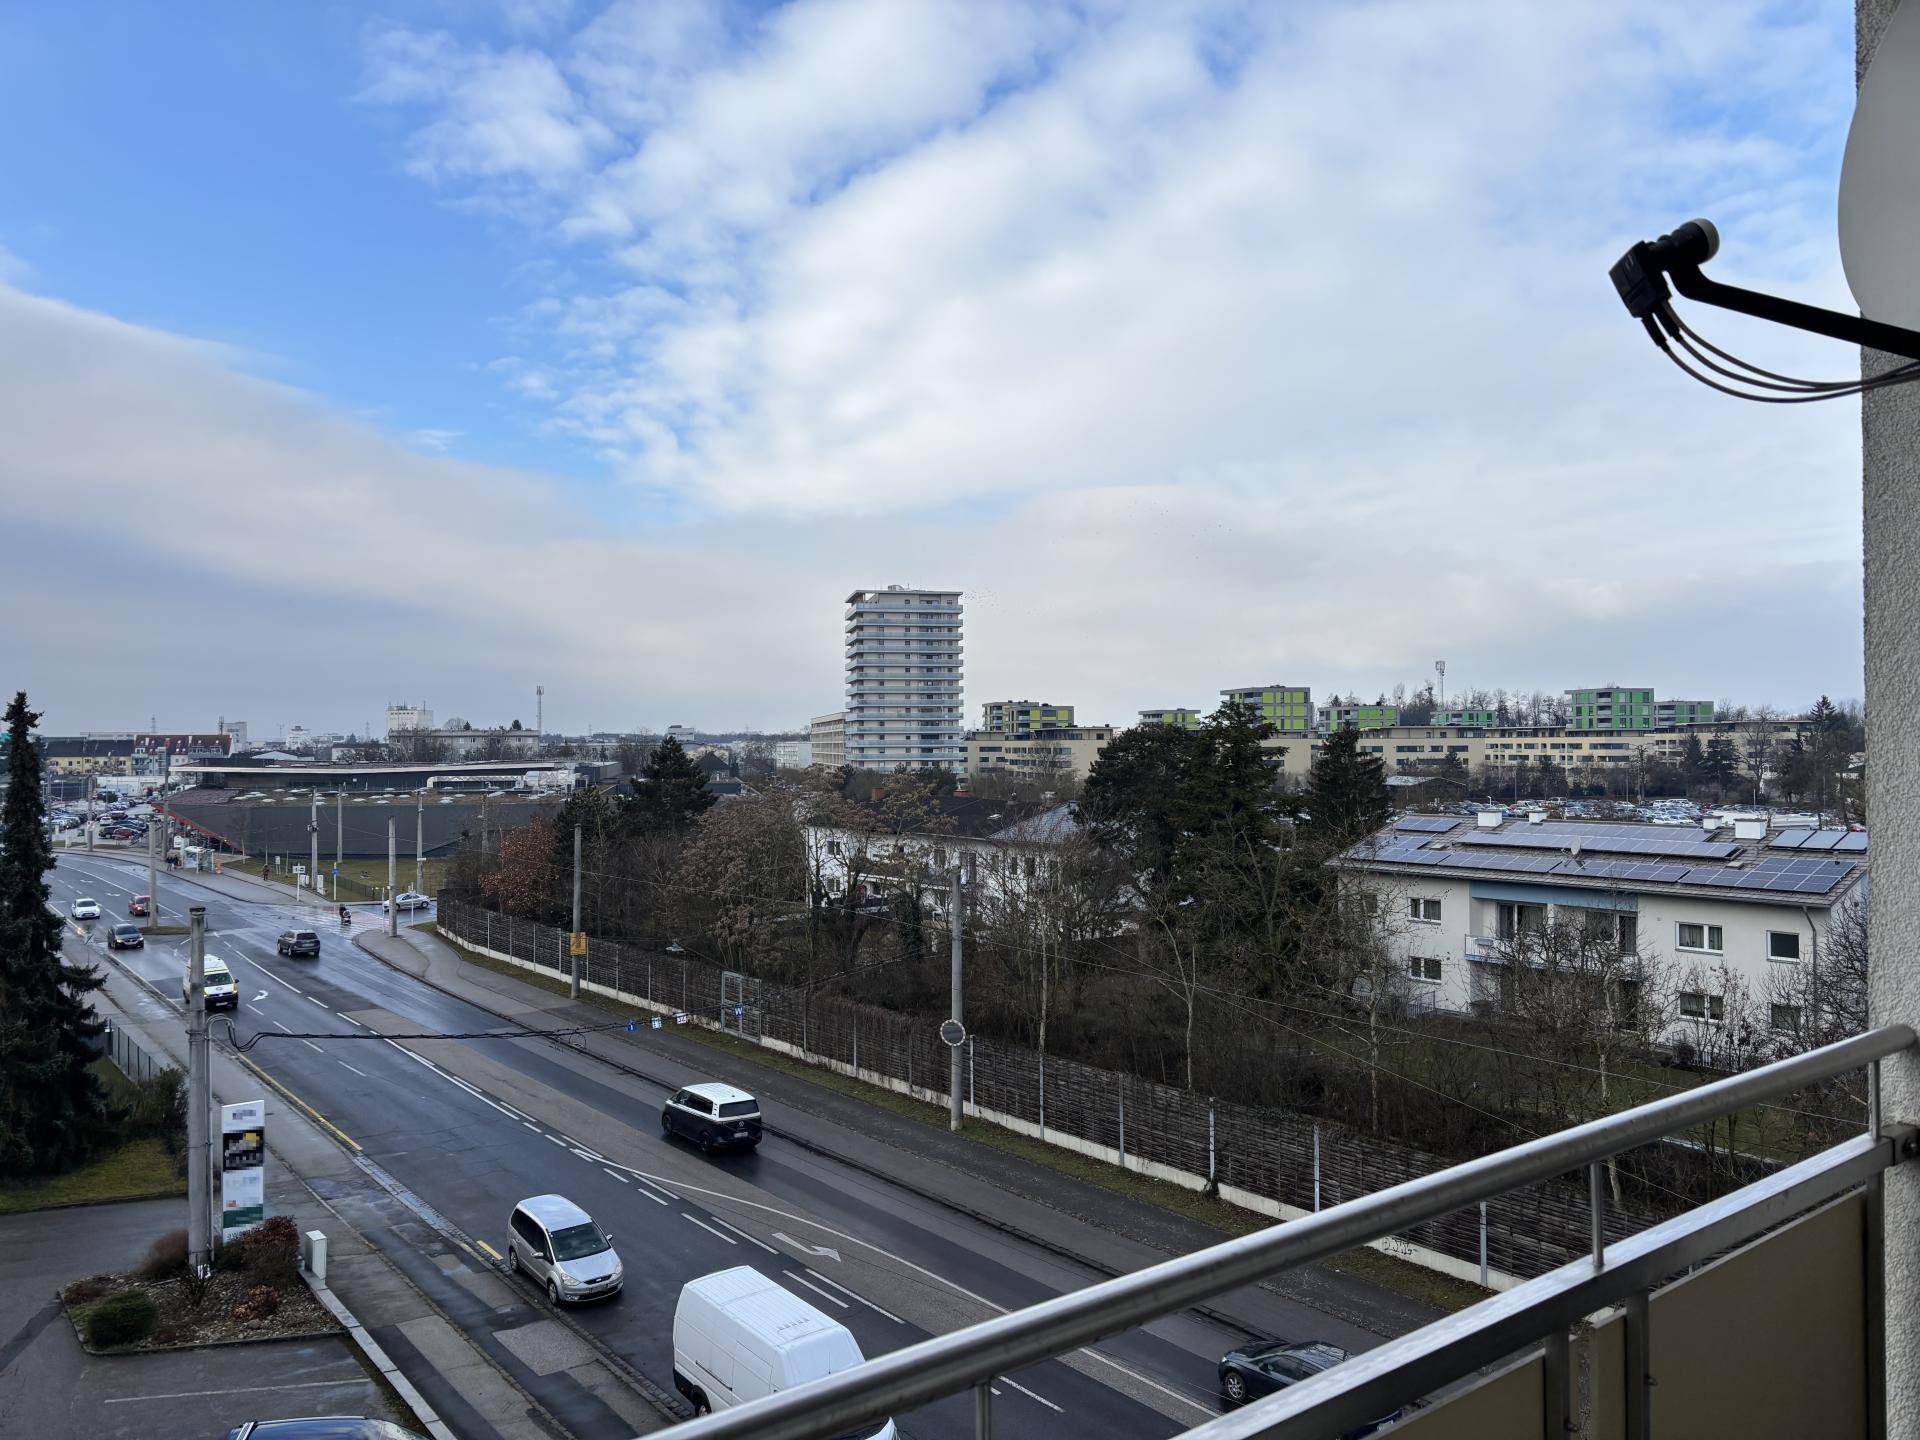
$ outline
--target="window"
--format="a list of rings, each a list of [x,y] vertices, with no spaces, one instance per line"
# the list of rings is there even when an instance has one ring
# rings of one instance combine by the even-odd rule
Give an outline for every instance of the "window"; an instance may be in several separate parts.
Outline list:
[[[1512,940],[1523,934],[1539,934],[1545,932],[1547,921],[1546,906],[1506,902],[1498,902],[1496,936],[1504,940]]]
[[[826,847],[827,853],[832,856],[839,857],[842,853],[842,849],[841,842],[837,840],[828,840]]]
[[[1720,926],[1682,922],[1678,924],[1676,943],[1679,949],[1721,953],[1723,949],[1723,932]]]
[[[945,869],[947,864],[945,847],[935,847],[933,851],[933,866],[937,869]]]
[[[1799,1006],[1789,1004],[1773,1003],[1770,1008],[1770,1027],[1775,1032],[1796,1034],[1799,1032],[1801,1011]]]
[[[1430,923],[1440,923],[1442,916],[1442,901],[1437,898],[1417,898],[1411,898],[1410,905],[1411,917],[1415,922]]]
[[[1800,936],[1798,932],[1771,932],[1767,933],[1767,955],[1770,960],[1796,962],[1801,959]]]
[[[1413,980],[1431,983],[1439,983],[1442,977],[1442,960],[1437,957],[1423,957],[1415,956],[1410,958],[1409,965],[1410,976]]]
[[[1723,996],[1683,991],[1678,996],[1679,1013],[1685,1018],[1704,1020],[1717,1023],[1724,1020],[1724,1000]]]

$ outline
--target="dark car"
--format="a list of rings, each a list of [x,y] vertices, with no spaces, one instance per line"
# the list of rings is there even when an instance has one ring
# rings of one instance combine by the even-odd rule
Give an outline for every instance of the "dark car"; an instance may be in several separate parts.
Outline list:
[[[112,949],[144,948],[144,935],[138,928],[129,924],[118,924],[112,928],[107,937],[108,947]]]
[[[306,956],[318,957],[320,953],[320,941],[317,933],[311,930],[287,930],[280,934],[277,941],[278,954],[291,957]]]
[[[716,1148],[758,1146],[762,1131],[762,1118],[757,1100],[748,1093],[724,1084],[711,1083],[690,1085],[676,1092],[662,1109],[663,1134],[684,1136],[706,1151]]]
[[[139,917],[149,916],[151,897],[146,895],[136,895],[129,901],[128,912],[130,916]]]
[[[247,1422],[229,1432],[225,1440],[425,1440],[417,1432],[384,1420],[341,1416]]]
[[[1219,1365],[1220,1388],[1228,1406],[1235,1406],[1267,1396],[1338,1365],[1349,1358],[1346,1350],[1326,1342],[1292,1342],[1276,1341],[1253,1342],[1226,1353]],[[1401,1417],[1398,1411],[1348,1432],[1344,1440],[1356,1440],[1373,1434],[1380,1427]]]

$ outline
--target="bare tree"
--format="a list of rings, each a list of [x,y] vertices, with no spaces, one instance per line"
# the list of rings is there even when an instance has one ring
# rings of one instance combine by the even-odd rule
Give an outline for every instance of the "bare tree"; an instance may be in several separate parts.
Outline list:
[[[1753,710],[1749,716],[1739,722],[1739,746],[1744,768],[1753,785],[1753,803],[1757,806],[1762,803],[1765,778],[1774,767],[1779,747],[1777,736],[1778,714],[1770,707],[1762,706]]]

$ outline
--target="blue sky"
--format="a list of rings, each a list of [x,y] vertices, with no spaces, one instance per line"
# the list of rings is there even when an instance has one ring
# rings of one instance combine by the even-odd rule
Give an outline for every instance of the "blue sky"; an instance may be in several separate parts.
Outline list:
[[[1759,416],[1673,376],[1617,308],[1603,272],[1626,243],[1703,212],[1722,225],[1724,278],[1843,305],[1831,209],[1852,89],[1850,16],[1831,4],[1180,4],[799,0],[783,3],[421,3],[180,8],[20,3],[0,19],[0,527],[0,596],[60,596],[59,621],[17,645],[19,673],[61,727],[206,723],[215,712],[344,729],[403,695],[477,719],[518,714],[538,682],[558,723],[786,726],[839,703],[838,602],[851,588],[901,581],[969,591],[968,708],[1005,693],[1067,701],[1101,721],[1269,680],[1370,693],[1423,680],[1437,654],[1470,686],[1651,682],[1664,691],[1787,705],[1859,690],[1858,439],[1846,406]],[[72,586],[62,552],[137,525],[159,573],[221,618],[218,658],[199,674],[114,639],[154,582],[130,573]],[[1845,369],[1840,351],[1716,317],[1712,335],[1792,370]],[[76,638],[113,659],[71,664]]]

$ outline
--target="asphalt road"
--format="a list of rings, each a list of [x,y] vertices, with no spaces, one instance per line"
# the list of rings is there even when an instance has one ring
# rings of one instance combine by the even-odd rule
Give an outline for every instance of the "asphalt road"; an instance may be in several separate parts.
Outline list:
[[[248,1057],[323,1118],[423,1214],[499,1258],[512,1205],[529,1195],[557,1190],[583,1206],[613,1233],[628,1276],[621,1298],[569,1312],[597,1339],[658,1386],[671,1390],[671,1313],[685,1280],[735,1265],[750,1264],[848,1326],[870,1357],[982,1317],[1078,1288],[1097,1278],[1041,1250],[772,1135],[753,1153],[710,1160],[659,1133],[660,1088],[538,1039],[465,1038],[393,1041],[385,1035],[463,1037],[501,1029],[496,1018],[412,980],[355,947],[337,924],[316,925],[285,907],[244,902],[181,884],[164,878],[162,921],[183,924],[187,897],[208,907],[208,952],[226,961],[242,985],[235,1029],[241,1040],[264,1032]],[[1170,1435],[1214,1413],[1217,1356],[1244,1337],[1193,1316],[1178,1316],[1006,1378],[997,1388],[996,1433],[1048,1440],[1062,1429],[1121,1437]],[[49,878],[59,907],[83,893],[101,901],[102,919],[80,927],[97,947],[147,879],[137,859],[64,853]],[[119,960],[172,998],[181,993],[186,940],[160,936],[149,949],[118,952]],[[898,1418],[908,1436],[960,1440],[972,1434],[971,1399],[959,1396]],[[274,937],[294,922],[319,930],[319,960],[279,958]],[[611,1414],[568,1417],[582,1436],[629,1434]],[[364,910],[355,924],[378,925],[377,910]]]

